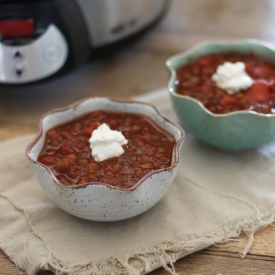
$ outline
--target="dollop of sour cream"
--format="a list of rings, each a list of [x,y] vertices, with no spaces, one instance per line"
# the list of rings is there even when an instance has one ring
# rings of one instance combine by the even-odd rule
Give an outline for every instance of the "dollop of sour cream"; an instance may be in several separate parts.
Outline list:
[[[219,65],[217,69],[215,74],[212,75],[212,79],[216,84],[216,85],[222,89],[226,90],[226,92],[230,95],[234,94],[242,90],[249,88],[253,83],[253,79],[246,73],[245,68],[245,64],[242,62],[230,63],[232,62],[226,62],[221,65]]]
[[[124,150],[122,146],[128,143],[128,141],[123,135],[120,131],[112,130],[111,130],[107,124],[103,123],[98,128],[93,131],[91,136],[89,140],[90,143],[91,153],[94,159],[99,162],[113,157],[117,157],[124,153]]]

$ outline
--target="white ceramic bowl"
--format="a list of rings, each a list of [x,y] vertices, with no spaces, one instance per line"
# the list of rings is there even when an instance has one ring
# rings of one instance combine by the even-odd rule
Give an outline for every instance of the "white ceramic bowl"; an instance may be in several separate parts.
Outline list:
[[[115,100],[104,98],[89,98],[64,108],[54,110],[46,114],[40,119],[39,126],[39,130],[35,138],[28,146],[26,150],[26,156],[33,171],[39,183],[51,200],[63,210],[75,216],[89,220],[98,221],[117,221],[133,217],[144,212],[156,204],[166,193],[173,182],[177,172],[179,161],[179,151],[184,140],[184,133],[183,129],[160,114],[156,108],[146,103],[128,100]],[[82,185],[69,187],[62,185],[54,175],[49,168],[37,161],[40,152],[44,144],[46,131],[52,128],[82,115],[97,110],[131,113],[136,113],[148,116],[161,127],[174,136],[176,143],[173,150],[172,157],[171,166],[167,168],[154,171],[146,175],[130,189],[125,190],[103,184],[94,184],[91,182]]]

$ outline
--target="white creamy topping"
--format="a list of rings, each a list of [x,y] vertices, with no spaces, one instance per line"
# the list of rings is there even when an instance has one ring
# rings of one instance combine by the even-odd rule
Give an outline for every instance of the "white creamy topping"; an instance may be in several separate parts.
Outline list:
[[[218,66],[216,73],[212,75],[212,79],[216,84],[219,87],[227,91],[227,93],[231,95],[240,91],[241,90],[249,88],[253,83],[253,79],[246,73],[245,68],[245,64],[242,62],[230,63],[232,62],[226,62],[223,64]]]
[[[124,153],[124,149],[123,149],[122,145],[129,143],[128,142],[125,138],[121,132],[115,130],[111,130],[107,124],[103,123],[97,129],[93,131],[90,139],[89,139],[91,151],[93,158],[97,161],[102,161],[113,157],[117,157]]]

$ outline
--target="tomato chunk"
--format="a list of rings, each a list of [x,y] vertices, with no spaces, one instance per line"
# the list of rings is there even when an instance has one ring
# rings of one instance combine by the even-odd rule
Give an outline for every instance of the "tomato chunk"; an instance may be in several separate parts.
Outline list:
[[[223,107],[233,106],[238,104],[238,100],[236,98],[226,95],[225,94],[219,102],[219,104]]]
[[[44,156],[41,156],[40,158],[40,162],[46,165],[50,165],[54,164],[54,157],[50,156],[46,156],[48,155]]]
[[[267,78],[271,75],[273,74],[272,68],[266,65],[261,65],[263,66],[259,66],[255,68],[254,67],[253,74],[254,78]]]
[[[210,66],[212,62],[211,58],[210,58],[206,56],[202,56],[204,57],[199,58],[196,63],[200,66]]]
[[[270,87],[267,81],[261,80],[257,81],[255,81],[252,86],[248,89],[244,95],[244,100],[248,101],[249,102],[265,102],[269,100],[270,98]]]
[[[89,127],[85,129],[84,134],[86,136],[91,136],[92,132],[96,129],[97,129],[100,124],[100,122],[96,121],[97,122],[93,122]]]

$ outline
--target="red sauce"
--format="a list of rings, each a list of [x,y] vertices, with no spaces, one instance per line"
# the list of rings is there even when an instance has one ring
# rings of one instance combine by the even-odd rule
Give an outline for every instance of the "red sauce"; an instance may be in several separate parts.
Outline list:
[[[177,69],[177,93],[195,98],[203,104],[208,109],[214,113],[221,114],[241,110],[249,110],[261,113],[275,113],[275,65],[270,63],[255,55],[251,54],[246,54],[231,53],[227,54],[211,54],[203,56],[192,62]],[[240,61],[244,63],[246,71],[254,81],[253,85],[249,88],[241,91],[233,95],[228,95],[227,92],[217,86],[214,81],[211,80],[212,75],[216,72],[218,66],[226,62],[230,62],[234,63]]]
[[[134,185],[149,172],[163,168],[169,167],[171,163],[171,157],[175,141],[173,137],[157,125],[148,117],[142,115],[96,111],[72,121],[49,130],[46,134],[46,138],[44,146],[38,158],[38,161],[49,167],[61,183],[66,186],[73,186],[87,183],[88,182],[98,182],[121,188],[128,189]],[[93,131],[102,123],[108,124],[111,129],[121,131],[129,143],[123,146],[125,151],[121,156],[112,158],[101,162],[96,162],[93,158],[91,154],[89,139]]]

